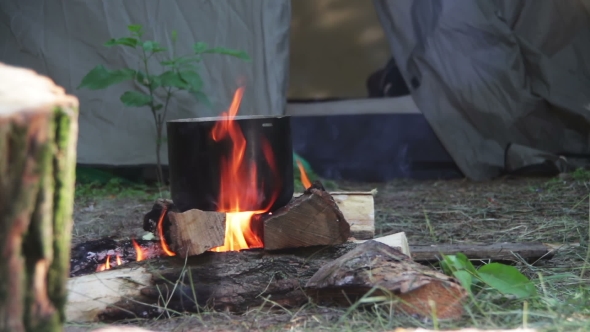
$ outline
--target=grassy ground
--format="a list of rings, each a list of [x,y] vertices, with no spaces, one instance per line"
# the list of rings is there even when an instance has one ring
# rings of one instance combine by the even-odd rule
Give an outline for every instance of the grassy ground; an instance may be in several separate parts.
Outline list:
[[[310,305],[299,310],[271,309],[255,309],[244,315],[236,316],[225,313],[206,312],[172,319],[131,322],[155,331],[287,330],[318,331],[382,331],[401,326],[449,329],[458,327],[501,328],[515,328],[525,325],[547,331],[590,331],[590,294],[588,253],[590,173],[577,172],[567,177],[550,179],[506,178],[488,182],[475,183],[465,180],[443,181],[415,181],[403,180],[380,184],[338,182],[337,186],[343,190],[379,189],[375,199],[377,235],[384,235],[404,230],[412,244],[437,243],[472,243],[541,241],[562,246],[554,258],[534,266],[522,262],[516,266],[535,282],[540,296],[525,302],[504,297],[492,291],[480,292],[466,304],[466,314],[461,321],[445,322],[433,320],[419,320],[393,311],[389,302],[375,302],[362,309],[327,308]],[[75,212],[74,243],[108,235],[127,236],[142,236],[141,218],[150,208],[154,198],[165,194],[149,188],[111,183],[111,188],[79,186]],[[68,326],[67,331],[86,331],[97,326],[73,326]]]

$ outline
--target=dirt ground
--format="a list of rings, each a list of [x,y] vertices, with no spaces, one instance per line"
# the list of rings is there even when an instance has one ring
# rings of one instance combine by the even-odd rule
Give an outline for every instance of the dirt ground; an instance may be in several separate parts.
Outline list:
[[[375,200],[376,235],[384,235],[402,231],[406,233],[411,244],[446,243],[475,243],[540,241],[548,243],[573,244],[572,249],[582,242],[585,246],[588,237],[590,181],[568,177],[557,178],[504,178],[492,181],[475,183],[467,180],[427,181],[400,180],[378,184],[338,182],[339,189],[352,191],[378,189]],[[156,321],[143,321],[133,323],[155,331],[208,331],[269,329],[274,330],[302,329],[317,330],[333,330],[328,322],[335,322],[345,311],[335,309],[314,307],[294,313],[282,311],[271,314],[262,314],[258,311],[241,316],[235,316],[225,313],[210,313]],[[74,218],[73,244],[106,236],[127,237],[140,237],[145,233],[142,228],[142,215],[150,210],[153,201],[139,198],[112,198],[86,198],[76,202]],[[558,253],[554,259],[547,263],[549,268],[566,269],[573,268],[583,260],[585,249],[580,247],[569,253]],[[382,330],[373,322],[353,321],[345,325],[353,330]],[[72,326],[67,327],[66,332],[89,331],[98,326]],[[334,325],[333,329],[341,331],[343,325]]]

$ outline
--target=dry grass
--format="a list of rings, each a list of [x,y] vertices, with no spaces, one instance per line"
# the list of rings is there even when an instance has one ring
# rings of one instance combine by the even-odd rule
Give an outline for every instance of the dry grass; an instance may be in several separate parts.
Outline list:
[[[590,331],[590,291],[587,254],[588,242],[590,176],[585,173],[576,173],[568,179],[514,179],[506,178],[479,184],[465,180],[447,181],[395,181],[385,184],[338,183],[341,190],[356,190],[377,188],[379,192],[375,198],[377,233],[383,235],[405,230],[411,243],[460,243],[519,242],[538,241],[565,245],[552,260],[532,266],[522,262],[517,266],[538,285],[540,296],[525,303],[490,291],[478,294],[465,306],[468,312],[462,321],[440,322],[435,320],[419,320],[393,311],[389,303],[375,301],[361,309],[351,310],[319,307],[311,304],[298,310],[256,308],[246,314],[238,316],[225,313],[207,312],[159,321],[137,321],[132,323],[156,331],[251,331],[255,330],[348,331],[385,331],[399,326],[452,328],[469,326],[483,328],[513,328],[525,325],[549,331]],[[136,227],[142,220],[137,216],[148,210],[151,204],[140,200],[134,201],[127,198],[124,205],[116,199],[96,201],[93,212],[83,211],[91,203],[77,204],[76,215],[77,239],[85,239],[113,234],[127,227]],[[87,331],[97,326],[69,326],[67,331]],[[98,233],[91,227],[81,227],[98,222],[102,224]],[[92,223],[86,217],[97,218]],[[118,216],[111,219],[109,213]]]

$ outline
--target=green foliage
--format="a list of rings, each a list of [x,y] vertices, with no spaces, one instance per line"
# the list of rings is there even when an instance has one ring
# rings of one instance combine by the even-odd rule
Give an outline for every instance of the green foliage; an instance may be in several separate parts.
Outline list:
[[[77,88],[86,88],[94,90],[104,89],[112,85],[120,83],[134,78],[136,74],[136,71],[129,69],[113,70],[109,70],[102,65],[98,65],[87,74],[83,79],[81,83]]]
[[[84,183],[76,183],[75,198],[79,201],[85,201],[103,198],[136,198],[151,201],[157,199],[162,193],[153,188],[143,184],[134,183],[130,181],[117,177],[114,177],[105,182],[99,181],[95,181]]]
[[[129,68],[110,70],[102,65],[98,65],[85,76],[78,88],[86,88],[92,90],[104,89],[122,82],[132,80],[145,87],[144,92],[138,91],[125,91],[120,98],[121,102],[128,107],[146,107],[151,110],[156,126],[156,152],[159,182],[163,184],[164,182],[160,159],[160,148],[163,141],[162,134],[170,99],[179,91],[185,91],[189,93],[206,106],[211,108],[211,102],[203,91],[204,84],[199,72],[198,65],[206,54],[214,54],[230,56],[243,60],[250,61],[249,57],[245,52],[221,47],[209,47],[206,43],[198,42],[193,45],[193,54],[175,56],[175,45],[178,39],[177,31],[172,31],[171,36],[173,46],[172,50],[165,49],[158,41],[143,39],[144,31],[141,25],[134,24],[127,27],[130,36],[118,38],[112,38],[103,45],[109,47],[119,46],[131,48],[135,51],[139,59],[140,68],[133,69]],[[150,73],[149,61],[164,53],[169,55],[163,59],[155,60],[162,66],[162,72],[158,74]],[[159,104],[156,99],[157,91],[161,91],[165,102]]]
[[[472,294],[476,290],[480,290],[486,287],[489,287],[505,295],[511,295],[521,299],[537,296],[537,291],[534,284],[515,267],[499,263],[490,263],[476,269],[464,254],[459,253],[455,255],[445,255],[441,262],[441,266],[444,272],[457,278],[465,289]]]
[[[584,182],[586,182],[590,181],[590,170],[589,170],[582,168],[578,168],[573,172],[572,173],[572,178],[577,181]]]

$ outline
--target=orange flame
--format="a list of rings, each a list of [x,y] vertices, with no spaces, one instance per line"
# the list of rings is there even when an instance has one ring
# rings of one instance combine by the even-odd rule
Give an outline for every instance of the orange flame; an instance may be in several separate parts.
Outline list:
[[[218,199],[218,212],[226,212],[226,232],[223,246],[212,248],[211,251],[219,252],[230,251],[237,251],[250,248],[263,248],[263,243],[261,237],[251,229],[251,219],[256,214],[261,214],[268,211],[276,198],[277,193],[273,193],[274,197],[271,197],[269,206],[258,211],[249,211],[253,206],[257,206],[261,198],[261,193],[256,186],[258,182],[256,162],[245,159],[247,143],[239,125],[235,120],[244,92],[244,87],[239,87],[236,92],[228,112],[221,113],[223,118],[216,123],[211,133],[212,139],[217,142],[226,139],[230,139],[233,145],[230,156],[221,160],[221,168],[220,191]],[[272,172],[276,175],[277,170],[272,149],[268,141],[262,140],[262,152]]]
[[[119,255],[116,255],[116,260],[117,266],[118,266],[122,265],[122,261]]]
[[[166,242],[165,239],[163,228],[163,221],[167,211],[167,206],[163,207],[162,212],[157,225],[158,233],[158,234],[163,251],[169,256],[175,256],[176,254],[172,251],[171,251]]]
[[[132,238],[132,243],[134,247],[136,254],[136,261],[141,261],[145,258],[144,257],[142,249],[137,242],[133,239]]]
[[[105,264],[101,264],[97,267],[96,271],[98,272],[111,269],[110,268],[110,255],[107,255],[106,263]]]
[[[303,185],[305,188],[306,189],[310,188],[312,186],[311,182],[308,177],[302,164],[298,159],[297,162],[296,160],[300,173],[301,177],[301,181]]]

